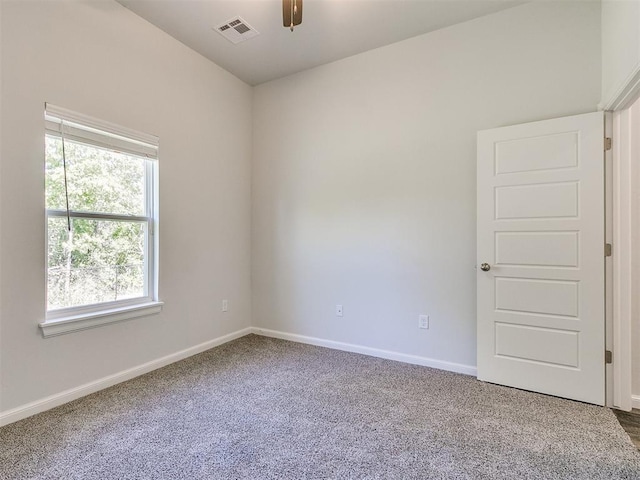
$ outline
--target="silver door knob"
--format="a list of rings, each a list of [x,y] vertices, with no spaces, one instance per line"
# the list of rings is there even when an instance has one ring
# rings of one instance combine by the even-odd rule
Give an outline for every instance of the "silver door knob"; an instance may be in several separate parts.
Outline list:
[[[491,267],[488,263],[482,263],[480,266],[481,270],[487,272],[485,271],[489,271],[491,268]]]

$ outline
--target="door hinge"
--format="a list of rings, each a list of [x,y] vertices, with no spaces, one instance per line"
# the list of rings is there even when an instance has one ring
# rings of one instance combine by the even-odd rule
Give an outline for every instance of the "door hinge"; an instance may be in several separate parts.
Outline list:
[[[610,137],[605,137],[605,143],[604,141],[605,147],[605,151],[611,150],[612,148],[612,138]]]
[[[612,244],[608,243],[606,243],[605,246],[605,257],[611,257],[612,255]]]
[[[605,363],[608,364],[612,364],[612,352],[609,350],[605,350]]]

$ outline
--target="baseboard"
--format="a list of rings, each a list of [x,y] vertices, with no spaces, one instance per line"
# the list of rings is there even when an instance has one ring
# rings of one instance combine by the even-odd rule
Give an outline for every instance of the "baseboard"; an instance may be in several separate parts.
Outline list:
[[[632,395],[632,408],[635,409],[640,409],[640,395]]]
[[[253,329],[249,327],[217,338],[132,368],[74,388],[44,398],[4,412],[0,412],[0,427],[69,402],[90,394],[136,377],[223,344],[251,333]]]
[[[252,327],[252,332],[259,335],[302,343],[356,353],[412,364],[423,366],[475,376],[477,376],[477,368],[473,366],[438,360],[430,358],[396,352],[353,344],[352,344],[288,333],[256,327]]]
[[[189,348],[103,378],[0,413],[0,427],[56,407],[117,384],[123,382],[215,347],[252,333],[259,335],[356,353],[449,371],[475,376],[477,375],[476,367],[380,349],[358,345],[317,338],[254,327],[248,327]],[[640,396],[633,398],[634,408],[640,408]]]

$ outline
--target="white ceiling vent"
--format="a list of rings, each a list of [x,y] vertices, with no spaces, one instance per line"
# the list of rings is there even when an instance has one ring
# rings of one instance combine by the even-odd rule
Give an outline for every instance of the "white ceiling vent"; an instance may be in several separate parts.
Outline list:
[[[259,32],[252,27],[244,20],[238,16],[214,28],[217,31],[228,40],[235,44],[236,44],[259,35]]]

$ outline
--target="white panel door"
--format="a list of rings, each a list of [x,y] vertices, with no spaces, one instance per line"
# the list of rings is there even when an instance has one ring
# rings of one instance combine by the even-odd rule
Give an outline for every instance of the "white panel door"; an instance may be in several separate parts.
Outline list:
[[[481,131],[478,136],[477,194],[478,198],[477,227],[477,251],[478,379],[486,381],[601,405],[605,403],[604,352],[605,347],[604,202],[604,120],[602,112]]]

